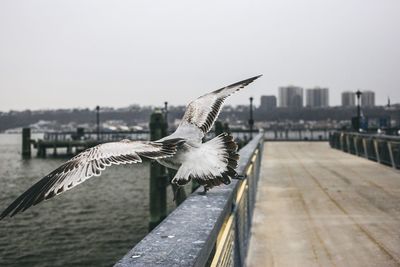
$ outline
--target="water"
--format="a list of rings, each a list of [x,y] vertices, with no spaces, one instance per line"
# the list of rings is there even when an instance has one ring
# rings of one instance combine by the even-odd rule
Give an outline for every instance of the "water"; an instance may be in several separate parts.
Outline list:
[[[148,221],[149,162],[140,164],[124,166],[111,166],[99,177],[92,178],[75,188],[48,201],[39,204],[12,218],[7,218],[0,222],[0,266],[53,266],[111,266],[117,261],[147,233]],[[66,159],[43,159],[33,158],[29,160],[21,160],[21,136],[0,134],[0,210],[4,209],[18,196],[36,181],[61,164]],[[174,208],[172,193],[168,189],[168,207],[170,211]]]

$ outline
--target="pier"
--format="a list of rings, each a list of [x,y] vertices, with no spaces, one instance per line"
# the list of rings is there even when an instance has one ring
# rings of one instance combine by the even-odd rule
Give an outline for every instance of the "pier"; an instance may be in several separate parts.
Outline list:
[[[31,151],[30,149],[31,143],[37,152],[37,157],[44,158],[48,156],[47,150],[51,150],[53,152],[49,156],[56,156],[60,155],[69,156],[75,155],[83,150],[105,142],[119,141],[123,139],[138,140],[148,140],[149,134],[150,132],[145,130],[127,131],[86,131],[82,128],[77,128],[77,131],[50,132],[44,133],[43,139],[34,140],[30,139],[29,128],[24,128],[22,139],[24,157],[30,157]]]
[[[199,189],[192,194],[116,264],[117,267],[142,266],[400,266],[400,177],[400,171],[381,161],[375,162],[358,154],[335,149],[334,134],[330,134],[330,142],[264,142],[264,133],[259,133],[240,152],[240,163],[237,172],[247,177],[242,181],[235,180],[229,185],[212,189],[207,195],[202,195]],[[393,137],[390,141],[392,155],[396,163],[400,156],[398,137]],[[378,143],[384,144],[386,139],[375,136]]]
[[[386,166],[330,148],[327,143],[304,142],[276,142],[265,144],[261,173],[258,189],[247,261],[247,266],[368,266],[400,266],[400,172]]]

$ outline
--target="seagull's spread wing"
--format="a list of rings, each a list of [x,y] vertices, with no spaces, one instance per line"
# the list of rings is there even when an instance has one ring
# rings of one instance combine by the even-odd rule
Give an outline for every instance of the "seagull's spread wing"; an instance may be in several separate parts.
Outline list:
[[[32,206],[72,188],[86,180],[94,176],[99,176],[106,167],[113,165],[137,163],[142,161],[141,156],[152,159],[159,159],[173,156],[176,152],[176,147],[183,139],[174,139],[161,142],[147,142],[123,140],[119,142],[114,142],[97,145],[82,152],[65,163],[50,173],[40,180],[15,200],[0,216],[0,220],[10,214],[12,216],[19,212],[21,212]]]
[[[214,123],[220,112],[225,99],[237,91],[243,88],[261,76],[259,75],[230,85],[207,94],[200,97],[190,103],[187,107],[180,126],[185,126],[188,124],[194,125],[198,127],[204,135],[210,130]]]

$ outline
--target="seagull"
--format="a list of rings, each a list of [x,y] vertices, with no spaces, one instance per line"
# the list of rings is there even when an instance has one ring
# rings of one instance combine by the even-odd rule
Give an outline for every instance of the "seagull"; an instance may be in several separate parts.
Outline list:
[[[142,162],[142,158],[152,159],[169,168],[177,170],[176,174],[170,182],[179,187],[185,185],[192,179],[204,187],[204,193],[213,187],[230,183],[232,179],[236,179],[240,176],[235,171],[239,157],[237,150],[237,145],[229,133],[223,133],[204,143],[203,138],[210,131],[222,108],[224,101],[231,95],[251,83],[262,75],[253,77],[233,84],[204,95],[189,103],[182,119],[175,132],[170,135],[156,141],[133,141],[126,139],[116,142],[111,142],[97,145],[78,154],[44,177],[22,194],[0,214],[0,220],[8,216],[13,216],[43,201],[51,198],[71,189],[92,177],[101,175],[102,171],[112,165],[130,164]]]

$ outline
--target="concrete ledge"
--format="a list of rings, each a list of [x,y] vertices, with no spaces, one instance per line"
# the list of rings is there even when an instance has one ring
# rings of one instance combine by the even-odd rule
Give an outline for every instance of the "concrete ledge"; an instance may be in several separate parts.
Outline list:
[[[231,212],[233,208],[233,201],[238,189],[238,181],[234,179],[230,185],[214,188],[205,195],[201,194],[202,189],[199,189],[192,194],[175,210],[157,227],[151,232],[120,260],[115,266],[119,267],[136,266],[204,266],[210,258],[214,249],[217,237],[222,225],[227,217]],[[239,151],[240,157],[238,169],[238,173],[243,175],[251,161],[254,152],[263,140],[263,134],[261,133],[256,136],[244,147]]]

